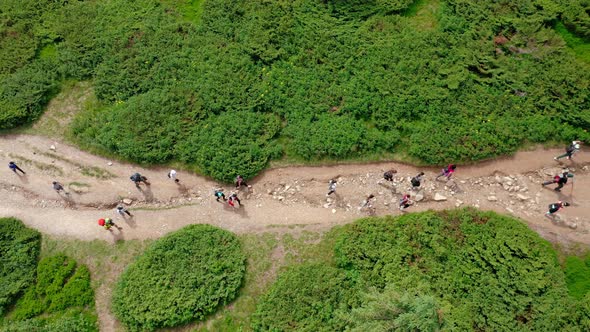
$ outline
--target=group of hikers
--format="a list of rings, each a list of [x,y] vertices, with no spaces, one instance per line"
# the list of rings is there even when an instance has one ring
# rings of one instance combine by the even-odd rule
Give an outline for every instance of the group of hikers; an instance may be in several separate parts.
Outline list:
[[[226,202],[231,208],[240,208],[242,204],[236,192],[232,191],[227,198],[222,187],[214,190],[213,194],[217,202]],[[558,192],[567,184],[568,180],[574,177],[566,167],[558,174],[557,174],[550,180],[542,183],[543,187],[553,184],[557,184],[554,190]],[[567,146],[564,154],[555,157],[554,160],[558,160],[562,158],[572,159],[575,153],[580,150],[581,141],[574,141]],[[559,201],[549,205],[549,208],[545,215],[548,217],[553,218],[558,211],[564,207],[571,206],[568,202]],[[442,172],[435,177],[435,181],[442,177],[449,181],[458,167],[454,164],[449,164],[440,171]],[[412,197],[409,192],[405,192],[399,200],[399,210],[404,211],[413,204]],[[418,191],[424,179],[425,173],[421,172],[410,179],[411,186],[410,191]],[[141,190],[140,184],[151,185],[147,178],[139,173],[135,173],[129,177],[134,183],[137,188]],[[120,229],[111,218],[100,218],[98,224],[106,229],[110,231],[113,226]],[[374,194],[369,194],[361,204],[360,209],[366,209],[371,211],[373,208],[372,204],[375,199]],[[242,187],[251,188],[242,176],[237,175],[235,182],[235,189],[239,191]],[[134,216],[124,206],[118,205],[115,212],[124,218]],[[59,195],[63,192],[66,196],[70,195],[58,181],[52,181],[52,187]],[[336,192],[337,183],[337,179],[330,179],[328,185],[328,192],[325,196],[330,196]],[[8,165],[10,170],[19,175],[18,171],[23,175],[27,174],[14,161],[10,161]],[[385,180],[393,183],[397,170],[391,169],[382,174]],[[167,176],[177,184],[181,184],[177,176],[177,171],[172,169],[168,172]]]

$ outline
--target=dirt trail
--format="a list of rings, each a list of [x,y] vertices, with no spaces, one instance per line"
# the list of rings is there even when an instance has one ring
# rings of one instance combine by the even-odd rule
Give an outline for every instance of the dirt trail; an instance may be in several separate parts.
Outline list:
[[[28,225],[48,234],[72,237],[84,240],[100,239],[108,240],[155,238],[192,223],[209,223],[238,233],[261,232],[272,227],[307,227],[326,229],[335,225],[349,222],[368,214],[358,208],[365,195],[372,193],[376,196],[375,215],[401,214],[396,207],[400,193],[409,187],[408,178],[423,170],[427,175],[421,192],[425,198],[407,211],[413,212],[431,209],[444,209],[459,206],[472,206],[511,214],[525,220],[529,226],[550,241],[568,245],[573,243],[590,244],[590,202],[588,198],[590,179],[588,168],[590,156],[587,150],[577,155],[575,163],[568,160],[558,163],[551,159],[562,150],[537,150],[518,153],[514,156],[470,166],[459,167],[454,180],[457,189],[432,180],[439,169],[418,168],[401,164],[389,163],[316,167],[291,167],[267,170],[252,182],[252,193],[239,192],[244,206],[235,210],[224,204],[216,202],[212,194],[215,182],[184,172],[179,172],[180,186],[167,178],[167,169],[159,168],[148,169],[91,155],[68,145],[37,136],[15,135],[0,138],[0,154],[5,164],[14,159],[28,174],[20,177],[6,169],[0,173],[0,215],[18,217]],[[561,195],[540,185],[541,181],[549,179],[562,166],[567,166],[575,173],[575,186],[571,197],[572,187],[568,182]],[[552,222],[543,216],[548,204],[559,199],[574,202],[573,206],[562,210],[562,222]],[[129,199],[133,202],[128,206],[135,217],[124,220],[116,215],[113,207],[124,199]],[[397,193],[393,193],[390,184],[378,183],[385,169],[392,168],[398,169],[395,185]],[[122,227],[121,231],[108,232],[97,225],[97,218],[112,217]],[[135,172],[143,173],[151,182],[151,186],[138,191],[128,177]],[[337,194],[326,198],[328,179],[339,176]],[[50,185],[53,180],[60,181],[70,193],[69,197],[57,194]],[[447,197],[446,201],[433,201],[435,192]],[[226,193],[233,189],[226,185]]]

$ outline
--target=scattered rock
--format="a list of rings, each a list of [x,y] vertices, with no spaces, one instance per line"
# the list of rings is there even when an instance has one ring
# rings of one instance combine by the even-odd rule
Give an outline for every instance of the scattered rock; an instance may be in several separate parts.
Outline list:
[[[494,202],[499,200],[498,199],[496,196],[492,195],[491,195],[487,197],[488,201]]]
[[[123,203],[127,205],[131,205],[133,202],[133,200],[128,198],[126,198],[122,200]]]
[[[567,226],[571,229],[576,229],[577,227],[577,223],[568,223]]]
[[[332,213],[336,213],[336,209],[332,209]]]
[[[329,203],[327,203],[322,206],[325,208],[329,208],[331,204]]]
[[[278,196],[278,200],[281,201],[282,201],[286,198],[282,196]]]
[[[525,201],[531,198],[528,198],[530,197],[521,194],[517,194],[517,198],[523,201]]]
[[[419,193],[420,194],[416,194],[414,198],[415,201],[418,202],[422,201],[424,199],[424,195]]]
[[[50,150],[55,151],[56,151],[56,146],[55,145],[51,145],[50,148]]]
[[[514,210],[508,207],[505,208],[508,212],[513,213],[514,213]]]
[[[434,198],[435,201],[446,201],[447,199],[448,198],[439,193],[435,193]]]

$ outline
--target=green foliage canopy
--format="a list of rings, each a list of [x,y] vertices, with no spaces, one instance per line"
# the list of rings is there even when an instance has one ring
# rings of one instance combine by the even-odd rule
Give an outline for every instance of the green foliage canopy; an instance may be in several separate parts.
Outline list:
[[[113,310],[117,317],[131,330],[152,330],[163,327],[171,327],[187,323],[194,320],[202,320],[205,316],[214,312],[218,307],[226,304],[236,296],[245,272],[245,258],[241,251],[238,240],[232,233],[207,225],[191,225],[159,239],[124,272],[117,284],[113,296]]]

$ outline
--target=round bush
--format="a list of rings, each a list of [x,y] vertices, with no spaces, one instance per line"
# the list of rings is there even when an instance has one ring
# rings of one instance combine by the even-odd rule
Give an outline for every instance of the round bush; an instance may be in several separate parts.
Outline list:
[[[0,218],[0,316],[4,315],[7,309],[21,292],[33,282],[40,249],[41,236],[39,232],[28,228],[23,225],[21,221],[13,218]]]
[[[434,295],[445,307],[442,313],[447,330],[531,330],[540,331],[561,330],[568,322],[568,307],[572,307],[572,301],[568,298],[564,275],[558,265],[555,253],[548,242],[542,239],[522,222],[490,212],[479,212],[469,209],[452,211],[419,213],[396,218],[387,217],[361,220],[348,226],[337,241],[335,255],[339,266],[360,275],[364,282],[379,289],[394,287],[399,291]]]
[[[113,297],[113,310],[117,317],[132,330],[152,330],[163,327],[171,327],[202,319],[222,305],[226,304],[236,296],[245,272],[245,259],[236,236],[230,232],[207,225],[191,225],[158,240],[149,249],[127,268],[116,285]]]
[[[356,284],[352,278],[346,275],[344,271],[325,264],[308,264],[291,268],[280,275],[278,279],[260,301],[254,314],[252,327],[256,331],[342,331],[347,324],[341,315],[349,310],[357,302]]]

